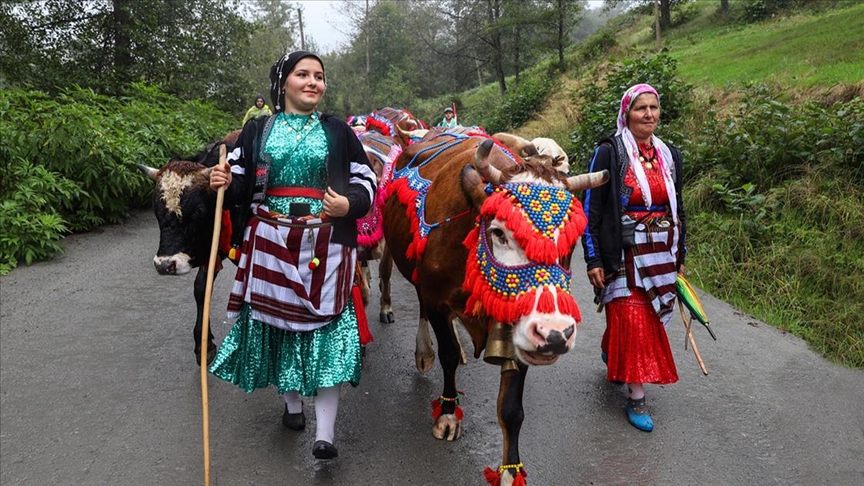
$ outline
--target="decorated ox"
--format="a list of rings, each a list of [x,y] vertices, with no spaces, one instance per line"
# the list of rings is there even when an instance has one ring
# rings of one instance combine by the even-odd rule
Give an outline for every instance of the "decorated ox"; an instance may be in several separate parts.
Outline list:
[[[532,160],[555,168],[560,171],[560,162],[547,155],[539,155],[533,143],[518,136],[504,132],[500,132],[491,136],[492,141],[501,148],[517,155],[524,160]],[[421,307],[415,343],[415,361],[418,371],[425,372],[430,370],[434,364],[435,354],[429,329],[429,324],[423,308]],[[491,138],[482,127],[472,126],[461,126],[452,128],[436,127],[425,131],[420,142],[427,142],[455,137],[474,137]],[[380,276],[382,287],[389,288],[389,282],[390,274],[382,272]],[[461,362],[467,365],[467,359],[460,341],[458,342]],[[407,138],[409,134],[396,125],[395,130],[402,138]],[[385,195],[386,191],[380,191],[379,195]],[[460,334],[454,333],[458,341]],[[412,133],[421,132],[417,130]],[[389,270],[391,266],[385,267]]]
[[[193,291],[197,309],[196,323],[193,332],[196,362],[200,364],[202,323],[208,261],[213,234],[213,225],[217,194],[209,187],[209,173],[218,161],[218,145],[224,142],[230,151],[236,142],[239,131],[228,134],[222,141],[209,143],[205,150],[190,160],[173,159],[158,170],[144,165],[137,166],[155,182],[152,204],[160,230],[159,246],[153,261],[159,275],[181,275],[189,273],[193,268],[198,268]],[[220,255],[215,267],[217,276],[230,246],[230,219],[227,215],[222,217],[223,227],[221,234]],[[213,335],[209,332],[207,355],[209,363],[215,355],[216,349]]]
[[[495,471],[488,468],[483,472],[490,484],[524,484],[525,470],[519,457],[518,438],[524,416],[522,400],[528,366],[552,364],[572,347],[580,314],[570,290],[569,261],[587,220],[573,192],[607,182],[607,172],[569,177],[537,161],[521,159],[490,138],[442,134],[433,140],[412,145],[399,157],[384,212],[384,235],[399,271],[414,284],[421,311],[428,317],[439,345],[439,360],[444,373],[443,393],[433,401],[433,435],[439,439],[455,440],[461,436],[463,415],[455,376],[460,354],[451,321],[458,318],[472,338],[475,358],[485,349],[485,361],[500,365],[500,387],[497,401],[498,417],[503,436],[502,465]]]

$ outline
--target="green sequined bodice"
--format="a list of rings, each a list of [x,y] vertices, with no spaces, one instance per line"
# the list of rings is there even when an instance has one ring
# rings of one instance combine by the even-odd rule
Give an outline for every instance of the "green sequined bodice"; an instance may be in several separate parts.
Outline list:
[[[299,187],[325,190],[327,181],[326,158],[328,154],[328,144],[324,130],[318,119],[317,113],[310,115],[301,115],[280,113],[276,119],[264,145],[264,151],[270,155],[272,161],[268,177],[268,187]],[[313,214],[323,212],[323,201],[316,199],[301,197],[288,197],[266,196],[265,203],[271,210],[287,215],[289,202],[300,202],[309,203]]]

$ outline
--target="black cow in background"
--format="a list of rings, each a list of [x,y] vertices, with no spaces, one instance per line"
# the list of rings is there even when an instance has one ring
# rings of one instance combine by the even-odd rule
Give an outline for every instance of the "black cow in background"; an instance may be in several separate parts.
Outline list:
[[[194,283],[194,296],[197,308],[196,323],[193,332],[196,362],[200,364],[201,354],[201,336],[209,254],[212,242],[216,200],[216,192],[210,189],[209,176],[213,166],[218,163],[219,145],[226,144],[226,153],[234,149],[240,130],[228,134],[223,140],[212,142],[199,154],[185,158],[173,158],[159,170],[143,165],[138,166],[146,175],[155,181],[152,204],[160,229],[159,247],[153,261],[157,272],[161,275],[181,275],[189,273],[193,268],[199,268]],[[208,336],[207,363],[211,362],[216,352],[213,335],[211,331]],[[222,260],[228,255],[225,246],[220,244],[220,250],[215,267],[215,278],[222,267]],[[230,242],[230,234],[224,226],[220,240]],[[230,217],[222,216],[223,225],[230,223]]]

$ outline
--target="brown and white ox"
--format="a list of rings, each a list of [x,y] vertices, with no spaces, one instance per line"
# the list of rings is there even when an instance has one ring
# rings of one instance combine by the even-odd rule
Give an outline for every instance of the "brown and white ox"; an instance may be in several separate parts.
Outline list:
[[[210,143],[201,154],[188,158],[193,160],[172,159],[158,170],[142,164],[137,167],[155,182],[152,200],[152,205],[160,230],[159,246],[153,260],[156,271],[161,275],[184,275],[198,268],[193,291],[197,309],[196,322],[193,333],[196,362],[200,364],[202,326],[208,262],[212,241],[216,202],[216,192],[209,188],[209,176],[213,166],[218,163],[218,146],[223,143],[230,152],[236,143],[240,130],[228,134],[222,141]],[[216,349],[212,332],[208,336],[208,363],[214,358]],[[221,251],[216,265],[216,276],[221,268],[221,262],[227,254]],[[224,226],[220,238],[227,242],[231,238]],[[231,218],[223,216],[223,225],[227,225]]]
[[[509,156],[489,138],[452,136],[418,143],[408,147],[398,160],[392,188],[384,211],[384,234],[398,270],[415,285],[421,311],[429,320],[439,345],[438,357],[444,373],[443,393],[434,402],[433,436],[452,441],[462,436],[462,416],[456,382],[456,371],[460,356],[452,319],[459,319],[472,338],[475,358],[486,348],[486,360],[500,365],[500,386],[497,401],[498,419],[503,437],[502,465],[495,471],[488,468],[483,472],[490,484],[524,484],[524,473],[518,448],[518,438],[523,419],[523,392],[528,366],[550,365],[572,348],[580,316],[571,292],[569,268],[572,252],[585,226],[585,215],[573,192],[607,182],[608,172],[569,177],[542,163]]]
[[[566,173],[569,168],[565,158],[558,155],[552,155],[548,152],[541,154],[533,142],[516,135],[505,132],[500,132],[491,136],[494,142],[504,146],[523,160],[531,160],[554,168],[559,171]],[[454,136],[471,136],[489,137],[485,130],[476,126],[461,126],[453,128],[435,127],[428,129],[420,129],[410,132],[406,132],[397,125],[394,130],[403,140],[416,139],[420,142],[439,141],[443,139],[450,139]],[[415,363],[418,370],[424,373],[430,371],[435,361],[435,353],[432,341],[427,317],[421,307],[415,342]],[[392,264],[384,263],[391,257],[388,250],[382,257],[379,269],[380,288],[382,288],[382,302],[384,302],[383,289],[387,289],[387,303],[389,304],[390,275],[392,270]],[[460,362],[467,365],[467,360],[461,342],[457,342],[460,350]],[[379,187],[378,197],[386,195],[387,191]],[[563,154],[563,150],[558,147],[559,152]],[[455,333],[457,340],[460,334]]]

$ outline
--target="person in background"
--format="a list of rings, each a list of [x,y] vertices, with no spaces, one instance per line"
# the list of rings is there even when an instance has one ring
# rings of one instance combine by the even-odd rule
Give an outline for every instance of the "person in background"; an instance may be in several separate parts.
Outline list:
[[[630,423],[638,429],[650,432],[655,426],[646,402],[644,383],[669,384],[677,382],[678,376],[665,328],[671,318],[676,296],[676,273],[684,274],[686,222],[681,196],[682,159],[679,150],[665,143],[654,134],[660,117],[659,93],[650,85],[638,84],[626,90],[621,101],[615,136],[600,141],[590,162],[589,171],[609,170],[610,183],[585,191],[583,201],[588,221],[582,240],[589,281],[593,285],[598,303],[605,307],[606,327],[601,343],[601,357],[607,366],[607,380],[627,384],[629,396],[625,409]]]
[[[341,383],[358,384],[361,377],[361,332],[350,292],[356,269],[357,219],[367,214],[375,195],[376,177],[355,134],[342,119],[316,110],[327,88],[322,60],[308,51],[295,51],[280,58],[271,69],[271,98],[277,114],[250,121],[242,131],[237,148],[228,155],[228,163],[214,167],[210,177],[210,188],[226,187],[224,202],[233,211],[232,223],[241,239],[232,242],[240,251],[237,274],[228,305],[228,317],[237,319],[219,348],[210,370],[214,375],[249,391],[274,385],[284,401],[283,426],[298,431],[306,428],[302,397],[313,397],[317,431],[312,453],[318,459],[331,459],[338,455],[334,440]]]
[[[241,127],[246,125],[249,120],[272,115],[270,108],[265,104],[265,100],[263,96],[259,95],[256,99],[254,105],[248,109],[245,115],[241,124]]]
[[[454,117],[454,113],[452,107],[446,107],[444,110],[444,117],[441,121],[437,126],[447,128],[455,128],[459,126],[458,122]]]

